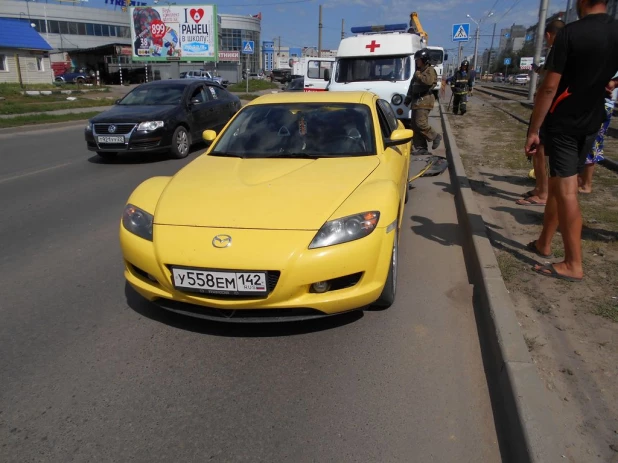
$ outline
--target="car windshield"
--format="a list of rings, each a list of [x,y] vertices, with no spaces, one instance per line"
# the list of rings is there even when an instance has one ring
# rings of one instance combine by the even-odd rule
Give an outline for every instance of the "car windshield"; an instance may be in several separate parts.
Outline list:
[[[375,57],[341,58],[338,62],[335,78],[335,82],[386,81],[404,81],[409,79],[411,75],[411,61],[409,56],[385,56],[381,57]]]
[[[186,87],[182,85],[158,85],[152,86],[138,87],[124,97],[119,103],[121,105],[177,105],[181,102],[183,93]]]
[[[369,106],[358,104],[330,103],[300,103],[296,104],[268,104],[248,106],[241,111],[226,130],[209,155],[231,156],[247,158],[290,157],[306,158],[360,156],[375,154],[372,119]]]
[[[434,66],[438,65],[443,63],[443,60],[444,54],[442,50],[437,50],[429,49],[429,56],[430,64]]]

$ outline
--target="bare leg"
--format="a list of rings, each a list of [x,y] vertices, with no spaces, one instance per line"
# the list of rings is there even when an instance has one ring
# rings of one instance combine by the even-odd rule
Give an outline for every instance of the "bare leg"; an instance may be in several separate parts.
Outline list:
[[[579,176],[579,193],[592,193],[592,181],[595,165],[596,164],[587,164],[584,169],[584,170]]]
[[[545,217],[543,230],[537,244],[538,249],[542,252],[549,253],[549,246],[557,225],[559,224],[565,248],[565,258],[563,262],[554,264],[555,270],[560,274],[576,278],[583,278],[583,272],[581,244],[582,219],[577,196],[578,191],[577,182],[577,175],[565,178],[555,177],[549,178],[549,197],[545,211]]]

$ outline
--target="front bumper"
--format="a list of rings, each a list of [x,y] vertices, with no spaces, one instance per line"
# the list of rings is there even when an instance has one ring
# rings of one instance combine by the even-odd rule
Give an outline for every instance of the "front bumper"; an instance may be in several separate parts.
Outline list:
[[[341,313],[365,307],[378,299],[384,287],[390,266],[394,232],[387,233],[385,228],[377,228],[371,235],[356,241],[319,249],[309,250],[308,245],[315,235],[314,231],[222,229],[154,225],[154,243],[130,234],[120,225],[120,239],[125,267],[124,275],[129,284],[143,297],[167,309],[203,318],[227,319],[232,316],[242,319],[259,318],[260,322],[278,319],[309,319]],[[269,271],[278,274],[278,278],[266,297],[260,298],[250,297],[216,296],[182,291],[174,288],[169,265],[222,270]],[[233,236],[233,245],[223,250],[212,247],[213,237],[221,233]],[[324,293],[311,292],[311,284],[321,281],[333,281],[332,289]]]
[[[136,130],[138,124],[134,124],[134,127],[127,133],[120,134],[98,133],[95,129],[85,131],[85,138],[87,145],[88,151],[105,152],[156,152],[169,151],[171,147],[171,135],[163,128],[150,132],[142,132]],[[122,137],[123,142],[104,143],[99,141],[101,137],[111,137],[109,136]]]

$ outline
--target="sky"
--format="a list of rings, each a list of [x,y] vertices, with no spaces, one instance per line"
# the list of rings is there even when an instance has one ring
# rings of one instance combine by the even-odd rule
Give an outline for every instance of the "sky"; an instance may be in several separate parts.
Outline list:
[[[330,1],[314,0],[227,0],[217,3],[219,13],[246,15],[262,14],[262,40],[275,40],[277,45],[280,36],[282,46],[301,47],[318,45],[319,4],[322,4],[322,49],[337,49],[341,36],[341,24],[343,18],[346,37],[351,35],[350,27],[354,26],[408,23],[410,12],[416,11],[423,27],[429,36],[429,45],[441,46],[455,53],[458,45],[451,41],[451,32],[453,24],[470,22],[472,39],[464,45],[464,55],[474,53],[474,36],[477,26],[465,16],[469,15],[478,22],[482,19],[479,43],[479,52],[490,47],[494,22],[497,24],[494,46],[498,45],[500,29],[515,24],[530,26],[537,22],[540,0],[433,0],[426,2],[414,2],[406,0],[334,0]],[[567,0],[550,0],[548,15],[566,9]],[[84,6],[110,8],[103,0],[89,0]],[[193,5],[201,3],[194,0],[172,0],[178,5]],[[152,6],[153,0],[140,0]],[[167,4],[164,0],[160,0],[159,5]]]

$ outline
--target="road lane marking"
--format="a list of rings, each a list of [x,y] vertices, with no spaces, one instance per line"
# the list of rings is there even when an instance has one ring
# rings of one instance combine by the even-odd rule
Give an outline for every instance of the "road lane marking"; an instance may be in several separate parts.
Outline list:
[[[4,178],[0,178],[0,184],[2,184],[14,180],[34,175],[52,170],[57,169],[74,163],[72,162],[68,162],[61,164],[41,169],[35,171],[27,172],[9,177]]]

